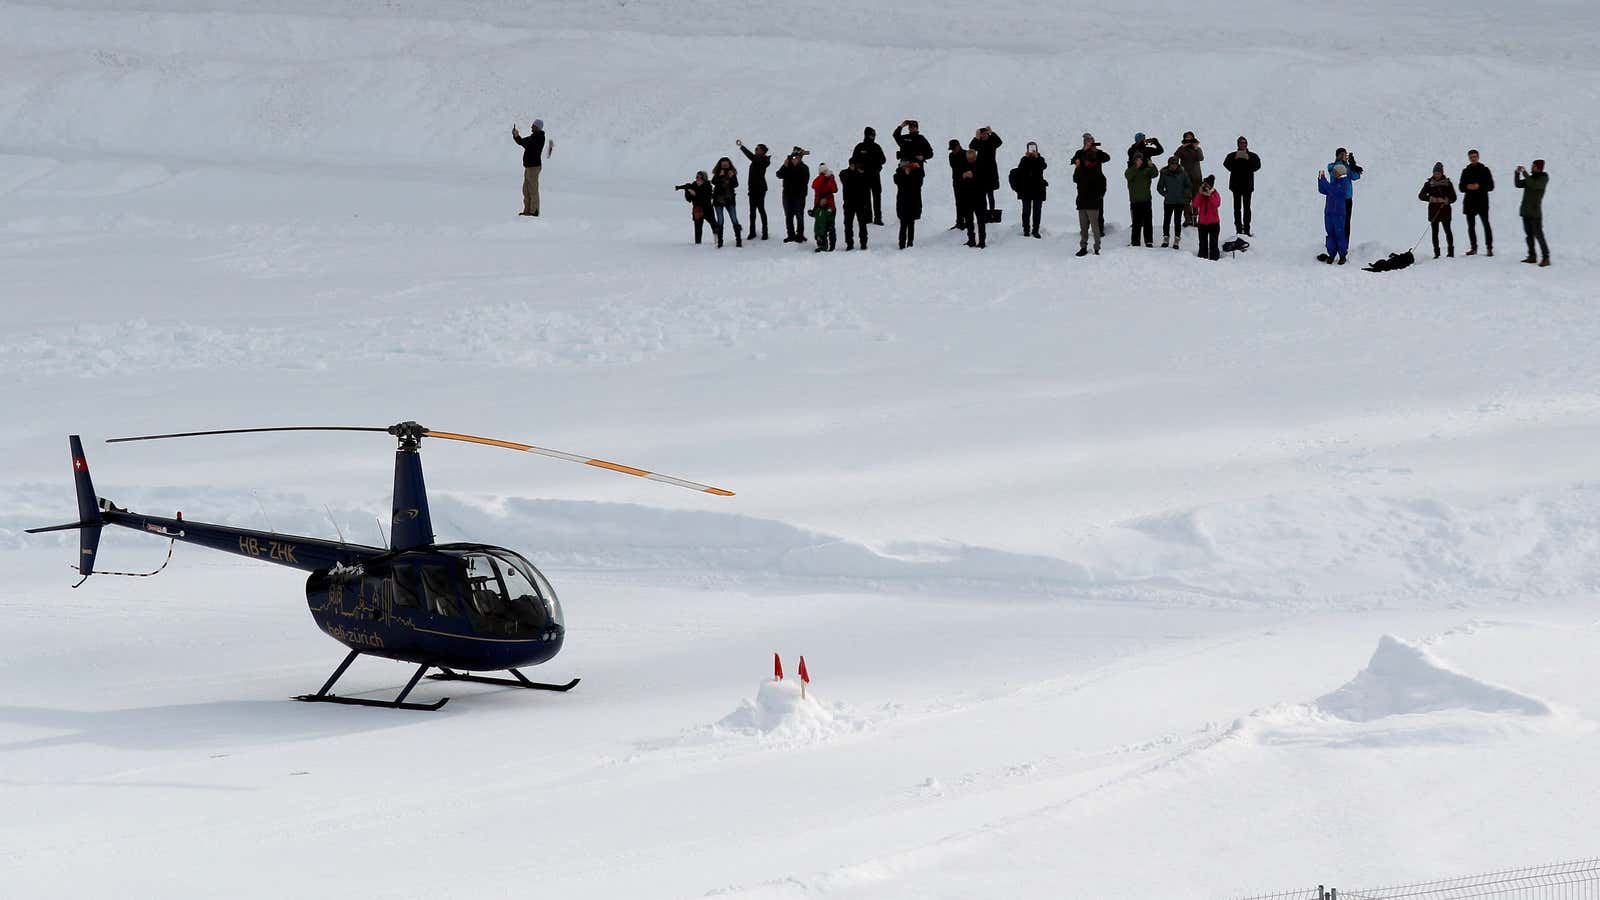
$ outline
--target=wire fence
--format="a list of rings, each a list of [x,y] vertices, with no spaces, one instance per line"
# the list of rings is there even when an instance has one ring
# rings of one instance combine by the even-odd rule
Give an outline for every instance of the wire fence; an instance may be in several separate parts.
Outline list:
[[[1503,870],[1453,878],[1354,890],[1344,890],[1327,886],[1259,895],[1242,900],[1473,900],[1477,898],[1516,898],[1520,900],[1600,900],[1600,857],[1538,866]]]

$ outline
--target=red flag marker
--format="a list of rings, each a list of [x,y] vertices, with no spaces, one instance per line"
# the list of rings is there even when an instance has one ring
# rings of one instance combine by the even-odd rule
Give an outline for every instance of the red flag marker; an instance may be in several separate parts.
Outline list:
[[[806,687],[809,683],[809,676],[803,655],[800,658],[798,666],[798,673],[802,682],[802,699],[805,699],[806,693]]]
[[[780,682],[784,678],[781,660],[778,653],[774,652],[774,679]]]

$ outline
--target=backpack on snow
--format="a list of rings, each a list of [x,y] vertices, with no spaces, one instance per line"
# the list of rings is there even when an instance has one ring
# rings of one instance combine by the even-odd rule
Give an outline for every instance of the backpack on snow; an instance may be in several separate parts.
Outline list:
[[[1222,244],[1220,248],[1221,252],[1227,252],[1231,253],[1245,251],[1249,249],[1249,243],[1241,238],[1236,238]]]

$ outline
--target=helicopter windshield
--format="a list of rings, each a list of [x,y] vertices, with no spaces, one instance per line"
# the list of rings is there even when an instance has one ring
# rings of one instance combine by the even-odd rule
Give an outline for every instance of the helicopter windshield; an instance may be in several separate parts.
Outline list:
[[[465,553],[462,558],[466,566],[468,615],[475,629],[484,634],[526,637],[545,633],[562,628],[563,618],[559,603],[548,581],[526,560],[508,551]]]

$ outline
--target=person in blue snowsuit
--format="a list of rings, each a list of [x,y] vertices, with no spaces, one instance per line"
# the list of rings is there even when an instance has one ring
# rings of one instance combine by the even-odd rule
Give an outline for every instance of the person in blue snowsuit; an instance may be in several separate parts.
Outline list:
[[[1335,166],[1341,166],[1345,167],[1347,178],[1345,201],[1345,215],[1343,232],[1347,243],[1350,236],[1353,217],[1353,182],[1361,178],[1364,170],[1355,160],[1353,154],[1345,148],[1339,147],[1336,152],[1334,161],[1327,164],[1326,168],[1331,179]]]
[[[1332,168],[1332,178],[1325,172],[1318,172],[1318,190],[1325,198],[1324,216],[1326,236],[1326,252],[1318,257],[1319,261],[1330,264],[1336,262],[1341,265],[1345,264],[1348,251],[1348,237],[1345,229],[1348,219],[1346,201],[1350,196],[1350,180],[1344,164],[1335,164]]]

